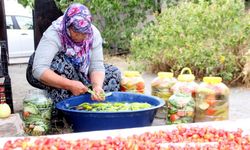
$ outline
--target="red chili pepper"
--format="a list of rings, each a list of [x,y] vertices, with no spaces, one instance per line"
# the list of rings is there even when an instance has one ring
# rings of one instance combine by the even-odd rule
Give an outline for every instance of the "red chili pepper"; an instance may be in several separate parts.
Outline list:
[[[216,102],[216,100],[215,95],[208,95],[206,98],[206,102],[211,106],[213,106]]]
[[[205,111],[206,115],[211,116],[213,116],[215,113],[217,111],[211,108],[209,108]]]
[[[145,86],[146,85],[142,82],[138,82],[136,85],[136,89],[137,91],[141,91],[144,90]]]
[[[170,117],[170,121],[173,122],[177,120],[178,118],[179,120],[179,116],[175,114],[172,114]]]

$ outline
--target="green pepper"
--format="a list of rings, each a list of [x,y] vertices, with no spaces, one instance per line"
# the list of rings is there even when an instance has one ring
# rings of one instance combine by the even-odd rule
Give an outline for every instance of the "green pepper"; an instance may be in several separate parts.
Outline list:
[[[176,107],[172,107],[168,109],[168,113],[171,114],[173,114],[177,113],[178,109],[174,108]]]
[[[114,111],[129,110],[137,110],[149,108],[151,107],[151,105],[147,103],[141,103],[137,102],[131,103],[119,103],[121,102],[114,103],[106,102],[90,103],[86,103],[86,102],[77,106],[76,109],[79,110],[96,111]]]

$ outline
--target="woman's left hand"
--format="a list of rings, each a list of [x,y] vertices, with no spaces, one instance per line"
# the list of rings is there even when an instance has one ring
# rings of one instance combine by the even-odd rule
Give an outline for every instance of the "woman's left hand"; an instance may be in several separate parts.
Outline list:
[[[93,86],[93,90],[95,94],[92,94],[91,96],[92,100],[102,101],[105,100],[105,93],[103,89],[101,89],[103,88],[99,86],[95,86],[94,88]]]

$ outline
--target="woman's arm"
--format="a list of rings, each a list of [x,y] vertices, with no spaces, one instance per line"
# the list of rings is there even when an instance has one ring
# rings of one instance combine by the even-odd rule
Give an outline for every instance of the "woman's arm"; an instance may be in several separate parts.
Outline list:
[[[102,88],[105,76],[105,71],[103,59],[103,56],[102,43],[98,43],[100,44],[98,45],[97,46],[93,48],[92,53],[90,66],[89,70],[90,74],[90,78],[92,86],[95,87],[97,86]]]
[[[97,94],[94,97],[93,95],[93,99],[102,100],[102,99],[103,98],[99,97],[99,94],[103,92],[103,89],[102,89],[105,76],[105,72],[103,54],[102,39],[100,33],[96,27],[95,26],[91,26],[93,27],[94,37],[93,47],[92,52],[90,65],[89,70],[90,78],[93,89]]]
[[[47,71],[46,69],[42,75],[41,74],[40,81],[47,85],[58,88],[65,89],[71,91],[73,95],[79,95],[85,93],[87,91],[87,87],[86,86],[82,84],[82,82],[74,80],[71,80],[57,74],[53,71],[51,69],[47,69]]]
[[[94,87],[98,87],[102,88],[103,86],[104,79],[105,75],[103,71],[93,71],[90,76],[92,86]]]
[[[103,83],[105,75],[106,74],[102,71],[93,71],[90,76],[91,80],[92,87],[96,94],[94,95],[92,95],[92,99],[97,100],[104,100],[104,97],[99,94],[102,94],[104,93],[103,87],[102,89],[103,86]]]

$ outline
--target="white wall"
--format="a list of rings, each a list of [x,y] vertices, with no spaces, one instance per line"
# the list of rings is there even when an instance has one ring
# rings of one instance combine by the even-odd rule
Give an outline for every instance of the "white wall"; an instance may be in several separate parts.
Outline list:
[[[17,2],[17,0],[4,0],[5,10],[5,14],[9,15],[14,14],[22,15],[27,16],[32,16],[32,9],[28,8],[24,8],[22,5]]]

